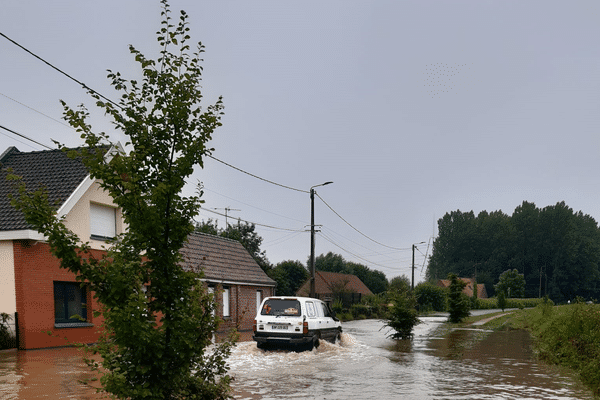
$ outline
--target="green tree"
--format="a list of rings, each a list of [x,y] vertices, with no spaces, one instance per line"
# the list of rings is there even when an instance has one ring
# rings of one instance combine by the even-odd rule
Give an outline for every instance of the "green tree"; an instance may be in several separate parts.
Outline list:
[[[507,305],[507,303],[506,296],[504,291],[498,291],[497,294],[497,308],[499,308],[503,311],[504,311]]]
[[[392,328],[395,332],[389,336],[395,339],[410,339],[412,336],[412,331],[415,325],[419,324],[418,314],[415,308],[416,304],[416,300],[411,292],[405,292],[400,291],[395,292],[391,300],[393,304],[387,317],[385,326]]]
[[[495,288],[498,295],[501,291],[506,298],[520,298],[524,296],[525,290],[525,280],[523,274],[519,274],[517,268],[512,270],[508,270],[504,272],[500,275],[498,284],[496,284]]]
[[[306,282],[309,277],[309,273],[302,263],[299,261],[286,260],[279,263],[273,268],[268,271],[269,276],[277,282],[277,295],[288,296],[294,296],[300,287]]]
[[[388,291],[393,292],[391,293],[400,292],[406,292],[410,291],[410,289],[411,285],[410,280],[406,275],[402,275],[393,278],[390,280],[389,285]]]
[[[447,290],[444,288],[433,284],[429,282],[422,282],[417,285],[414,290],[417,303],[421,312],[434,311],[445,311],[446,309]]]
[[[449,273],[447,279],[450,280],[450,289],[448,297],[448,302],[449,322],[456,323],[460,322],[469,315],[470,307],[470,299],[462,292],[466,284],[466,283],[458,278],[456,274]]]
[[[315,269],[320,271],[333,272],[355,275],[375,294],[384,293],[388,287],[388,281],[384,274],[380,271],[373,270],[361,264],[346,261],[341,255],[329,252],[325,255],[320,255],[315,258]],[[310,265],[310,259],[307,264]]]
[[[141,66],[143,81],[125,80],[120,73],[108,72],[112,86],[121,93],[118,104],[105,101],[94,92],[90,93],[100,108],[113,119],[115,127],[128,136],[127,153],[114,146],[108,158],[106,152],[110,139],[106,133],[95,133],[87,122],[88,113],[85,108],[75,110],[63,103],[66,120],[79,131],[86,144],[79,152],[69,151],[71,157],[80,157],[92,176],[122,210],[128,230],[113,241],[105,256],[97,258],[92,255],[89,245],[68,230],[58,218],[43,189],[30,192],[21,184],[17,195],[13,196],[13,205],[23,212],[28,223],[47,236],[54,256],[61,260],[61,266],[76,274],[78,280],[87,284],[102,305],[103,333],[93,350],[102,356],[101,366],[94,365],[102,375],[101,382],[105,391],[120,399],[204,399],[227,398],[230,390],[225,360],[231,349],[231,341],[216,345],[211,352],[207,350],[219,319],[213,315],[214,300],[199,282],[200,273],[182,269],[180,249],[194,228],[192,221],[199,211],[201,193],[187,198],[180,193],[196,165],[203,166],[203,156],[210,153],[207,143],[220,123],[223,106],[221,99],[204,110],[200,107],[201,55],[204,47],[199,43],[195,51],[190,51],[187,16],[183,10],[177,22],[173,21],[168,3],[162,0],[162,26],[156,34],[161,53],[157,60],[148,59],[131,45],[130,51]]]
[[[475,218],[473,213],[456,211],[447,214],[437,222],[439,234],[435,241],[427,273],[428,280],[433,281],[451,272],[461,276],[477,276],[478,282],[485,284],[488,295],[495,295],[495,285],[500,274],[507,269],[516,269],[523,274],[525,281],[525,297],[538,297],[547,294],[560,302],[580,296],[584,298],[597,298],[600,294],[600,230],[596,221],[591,217],[580,212],[576,213],[563,202],[540,209],[533,203],[525,201],[509,216],[499,211],[492,212],[482,211]]]

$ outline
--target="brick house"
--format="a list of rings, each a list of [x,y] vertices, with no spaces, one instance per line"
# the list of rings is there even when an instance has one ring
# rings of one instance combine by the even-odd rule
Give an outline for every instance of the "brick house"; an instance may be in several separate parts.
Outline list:
[[[316,297],[329,303],[336,298],[340,298],[346,304],[352,304],[360,302],[362,297],[373,294],[367,286],[355,275],[332,272],[320,271],[315,271],[315,291]],[[310,290],[310,277],[300,288],[296,294],[299,296],[309,296]]]
[[[252,325],[262,299],[274,295],[276,284],[260,267],[240,242],[218,236],[195,232],[188,237],[188,241],[181,252],[184,259],[184,268],[203,271],[202,279],[214,294],[218,303],[217,314],[223,319],[216,336],[221,336],[233,328],[237,328],[241,335],[242,340],[251,340]]]
[[[59,260],[53,257],[43,235],[32,229],[25,221],[23,215],[12,207],[7,196],[12,190],[12,184],[6,180],[6,168],[11,168],[14,174],[21,176],[28,189],[33,190],[45,185],[51,204],[57,204],[57,215],[64,218],[64,225],[85,241],[89,241],[93,251],[100,255],[106,239],[123,232],[124,226],[121,214],[109,195],[101,189],[98,183],[91,178],[81,161],[68,158],[64,152],[59,150],[28,152],[20,152],[16,147],[10,147],[0,157],[0,270],[0,311],[17,316],[13,321],[13,331],[18,333],[18,348],[26,349],[62,346],[68,343],[63,339],[48,335],[46,330],[74,342],[95,342],[98,336],[97,328],[102,322],[101,318],[94,317],[91,311],[98,307],[92,293],[78,283],[72,273],[59,267]],[[70,319],[73,315],[81,315],[86,322]]]
[[[122,233],[126,229],[120,209],[113,203],[112,199],[89,175],[81,161],[68,158],[63,151],[57,150],[22,152],[11,146],[0,157],[0,311],[14,316],[11,329],[17,333],[18,349],[30,349],[63,346],[67,343],[63,338],[71,342],[93,343],[99,336],[98,328],[102,322],[101,317],[94,317],[92,311],[99,307],[92,293],[77,282],[73,273],[60,268],[59,260],[52,256],[44,236],[30,227],[25,221],[22,214],[12,207],[7,196],[13,189],[11,183],[6,180],[6,168],[11,168],[13,173],[22,177],[29,191],[45,185],[51,204],[57,204],[57,215],[64,218],[64,224],[82,240],[89,242],[96,257],[101,257],[107,239]],[[243,299],[247,291],[252,291],[253,301],[257,300],[258,293],[261,289],[265,296],[271,294],[275,285],[266,277],[237,280],[239,285],[233,284],[240,275],[230,278],[228,274],[245,264],[227,263],[221,271],[218,264],[226,258],[220,259],[214,252],[207,255],[205,264],[207,284],[227,288],[230,292],[229,311],[232,324],[231,311],[238,318],[244,306]],[[194,259],[189,250],[197,251],[203,242],[191,240],[191,244],[186,253],[189,259]],[[73,315],[82,316],[86,321],[71,319]],[[242,257],[238,248],[234,253]],[[257,269],[264,273],[257,264]]]
[[[474,280],[471,278],[458,278],[467,284],[464,288],[462,292],[468,296],[468,297],[472,297],[474,292]],[[477,298],[488,298],[487,292],[484,284],[477,284]],[[451,281],[449,280],[440,279],[437,283],[438,286],[446,288],[450,288]]]

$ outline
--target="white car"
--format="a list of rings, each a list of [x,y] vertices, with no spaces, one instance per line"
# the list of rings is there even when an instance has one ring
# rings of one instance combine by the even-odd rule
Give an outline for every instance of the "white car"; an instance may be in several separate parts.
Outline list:
[[[265,348],[268,344],[279,345],[290,345],[304,349],[312,350],[314,347],[318,347],[320,338],[334,343],[340,338],[342,330],[341,323],[331,311],[326,303],[318,299],[302,297],[268,297],[263,300],[254,322],[254,331],[253,340],[257,342],[257,348]]]

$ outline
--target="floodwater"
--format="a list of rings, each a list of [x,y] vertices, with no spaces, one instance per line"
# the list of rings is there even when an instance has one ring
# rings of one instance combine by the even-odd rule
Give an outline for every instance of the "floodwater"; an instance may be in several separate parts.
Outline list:
[[[234,398],[239,399],[522,399],[592,399],[591,394],[557,369],[539,364],[532,359],[529,335],[522,331],[488,332],[477,329],[452,331],[446,339],[434,337],[435,330],[447,317],[426,317],[414,329],[415,338],[411,341],[397,341],[387,338],[387,330],[379,320],[367,320],[344,323],[341,342],[334,344],[322,342],[320,347],[310,352],[272,351],[258,350],[254,342],[240,342],[229,359],[233,380]],[[63,349],[20,351],[0,351],[0,399],[99,399],[91,390],[78,383],[78,379],[90,377],[77,349]]]

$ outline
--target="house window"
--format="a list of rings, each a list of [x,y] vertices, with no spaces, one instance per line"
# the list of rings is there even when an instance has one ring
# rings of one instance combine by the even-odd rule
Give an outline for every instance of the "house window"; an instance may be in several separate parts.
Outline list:
[[[261,290],[257,290],[256,293],[256,313],[259,314],[260,312],[260,307],[262,300],[262,292]]]
[[[226,288],[223,288],[222,298],[223,302],[223,317],[230,317],[230,290],[228,287],[224,287]]]
[[[90,228],[91,238],[97,240],[105,240],[114,238],[116,235],[116,208],[92,203],[90,205]]]
[[[77,282],[54,282],[55,327],[82,326],[80,325],[91,326],[86,322],[88,318],[87,303],[87,291],[85,286],[81,288],[81,284]]]

